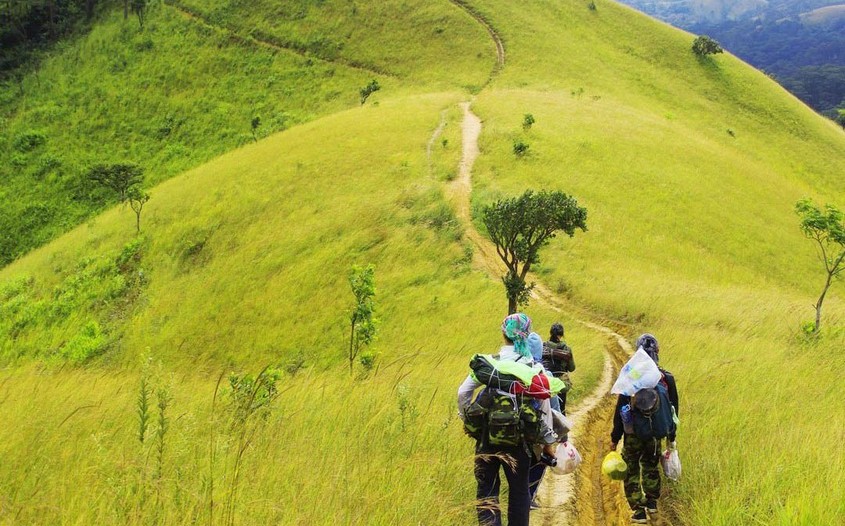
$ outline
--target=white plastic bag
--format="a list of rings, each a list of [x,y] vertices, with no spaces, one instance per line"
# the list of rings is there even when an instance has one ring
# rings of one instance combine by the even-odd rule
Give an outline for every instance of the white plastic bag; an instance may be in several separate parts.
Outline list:
[[[664,451],[660,460],[665,476],[672,481],[678,481],[680,478],[682,469],[678,451],[675,447],[671,447]]]
[[[563,442],[558,445],[556,452],[556,456],[557,462],[555,466],[551,468],[554,473],[561,475],[569,474],[575,471],[582,461],[582,457],[572,443],[568,442]]]
[[[612,394],[622,394],[631,396],[641,389],[655,387],[661,379],[662,374],[655,363],[642,348],[639,348],[629,361],[624,365],[615,384],[611,390]]]

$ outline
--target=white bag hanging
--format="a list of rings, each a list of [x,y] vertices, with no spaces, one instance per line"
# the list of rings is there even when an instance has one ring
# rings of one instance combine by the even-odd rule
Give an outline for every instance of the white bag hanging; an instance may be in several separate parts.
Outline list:
[[[568,442],[563,442],[558,445],[556,452],[556,456],[557,462],[555,466],[551,467],[552,471],[557,474],[562,475],[573,473],[575,471],[582,461],[582,457],[572,443]]]
[[[632,396],[638,391],[645,388],[652,388],[656,386],[662,377],[662,374],[655,363],[641,347],[637,351],[623,367],[616,382],[611,389],[611,393]]]
[[[676,448],[672,447],[664,451],[660,460],[665,476],[670,480],[678,482],[680,478],[682,469],[678,451]]]

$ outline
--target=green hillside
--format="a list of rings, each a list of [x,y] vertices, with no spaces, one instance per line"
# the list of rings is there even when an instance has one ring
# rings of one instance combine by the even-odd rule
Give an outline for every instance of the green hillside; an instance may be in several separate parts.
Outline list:
[[[219,115],[199,128],[249,136],[170,168],[170,175],[241,144],[239,148],[154,186],[136,238],[132,211],[114,207],[0,270],[0,357],[7,366],[0,380],[0,504],[0,523],[224,524],[230,515],[240,524],[472,524],[472,449],[456,421],[454,393],[472,353],[494,351],[505,303],[500,282],[472,263],[475,250],[446,198],[461,155],[459,102],[469,100],[482,121],[481,154],[474,168],[473,208],[528,188],[560,189],[576,196],[589,210],[589,232],[545,248],[535,277],[573,308],[562,315],[535,300],[528,309],[541,333],[560,315],[578,360],[573,404],[596,386],[609,340],[575,322],[587,312],[633,337],[648,329],[662,342],[661,364],[676,375],[681,393],[683,481],[671,487],[665,509],[682,525],[836,524],[845,520],[845,456],[841,433],[845,418],[835,387],[843,362],[845,290],[837,283],[825,304],[825,330],[817,342],[800,335],[824,278],[811,245],[801,236],[792,207],[803,196],[845,207],[845,135],[764,76],[729,55],[699,61],[689,50],[692,37],[616,4],[603,2],[514,3],[502,0],[473,0],[469,6],[495,29],[506,46],[506,66],[482,89],[495,63],[494,48],[484,28],[452,2],[398,3],[395,10],[358,2],[215,5],[185,2],[192,19],[164,4],[151,24],[213,24],[293,48],[291,60],[301,62],[303,49],[349,75],[342,100],[322,101],[284,130],[252,144],[247,124],[254,109]],[[350,266],[375,263],[380,327],[373,370],[357,363],[351,376],[344,355],[352,297],[345,279]],[[260,371],[267,364],[278,370],[280,395],[264,417],[250,421],[247,449],[230,419],[233,399],[224,374]],[[138,440],[137,398],[143,377],[149,380],[154,418],[158,387],[170,396],[165,437]],[[375,104],[358,105],[356,88],[374,76],[361,67],[384,72]],[[200,116],[205,93],[186,88],[182,103]],[[254,45],[227,40],[233,61],[258,52]],[[81,42],[103,31],[125,31],[116,13]],[[77,153],[85,145],[57,139],[44,145]],[[360,44],[359,35],[384,35],[379,48]],[[451,37],[454,45],[428,44],[425,34]],[[513,155],[516,139],[531,145],[525,157]],[[241,86],[223,66],[214,77]],[[128,84],[112,92],[125,98],[137,93]],[[520,126],[526,112],[537,118],[529,131]],[[103,128],[120,127],[102,114]]]
[[[274,12],[273,20],[303,27],[302,34],[283,41],[273,35],[277,29],[235,25],[215,14],[207,19],[192,14],[216,2],[192,2],[190,11],[169,2],[152,4],[143,30],[134,17],[124,21],[121,9],[109,10],[90,32],[60,44],[18,83],[11,79],[0,85],[0,232],[0,266],[59,235],[113,203],[113,199],[86,178],[87,171],[96,164],[132,162],[144,168],[148,187],[253,140],[251,120],[259,116],[258,139],[319,117],[359,105],[359,90],[374,79],[393,97],[412,88],[449,89],[483,84],[494,60],[486,53],[490,45],[486,34],[465,12],[448,3],[383,1],[373,13],[369,7],[353,14],[347,1],[311,6],[309,19],[300,18],[301,1],[274,2],[274,10],[241,10],[253,13]],[[442,58],[447,49],[458,51],[454,71],[442,69]],[[410,26],[428,32],[402,44],[402,56],[393,51],[408,35]],[[333,24],[341,19],[355,32]],[[381,26],[366,24],[363,20],[380,21]]]

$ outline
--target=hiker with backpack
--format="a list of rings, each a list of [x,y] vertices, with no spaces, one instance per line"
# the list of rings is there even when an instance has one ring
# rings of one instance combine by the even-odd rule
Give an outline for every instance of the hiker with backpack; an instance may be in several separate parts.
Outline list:
[[[657,514],[661,487],[660,471],[661,441],[667,438],[669,450],[675,450],[676,428],[675,418],[679,413],[679,402],[677,388],[673,374],[659,367],[660,379],[655,387],[639,389],[631,396],[620,394],[617,401],[611,440],[611,451],[617,450],[619,440],[624,437],[622,456],[627,465],[627,473],[624,480],[624,488],[627,500],[633,512],[631,522],[638,524],[646,524],[648,514]],[[655,336],[647,333],[640,336],[635,344],[638,350],[642,349],[655,364],[659,364],[659,346]],[[649,359],[642,357],[646,364]]]
[[[571,348],[562,340],[564,333],[564,326],[559,322],[555,322],[550,329],[550,339],[543,343],[542,358],[542,362],[545,368],[557,378],[560,378],[571,388],[569,373],[575,372],[575,363]],[[553,408],[566,415],[566,390],[557,395],[559,408],[555,407],[557,404],[553,402]]]
[[[531,445],[542,444],[542,455],[549,463],[554,460],[556,437],[550,424],[551,415],[548,400],[543,400],[538,409],[538,400],[532,399],[526,394],[513,394],[503,382],[499,387],[485,386],[474,373],[468,376],[458,390],[458,409],[468,434],[476,439],[474,470],[477,484],[476,507],[479,524],[483,526],[502,526],[502,519],[499,505],[500,467],[504,472],[509,485],[508,526],[528,526],[530,501],[529,486],[529,472],[532,462]],[[529,350],[527,340],[531,330],[531,319],[522,312],[506,316],[502,324],[503,345],[496,356],[488,357],[484,362],[494,361],[505,365],[512,362],[530,367],[534,362]],[[473,395],[480,387],[485,387],[474,401]],[[546,380],[546,395],[548,398],[548,381]]]

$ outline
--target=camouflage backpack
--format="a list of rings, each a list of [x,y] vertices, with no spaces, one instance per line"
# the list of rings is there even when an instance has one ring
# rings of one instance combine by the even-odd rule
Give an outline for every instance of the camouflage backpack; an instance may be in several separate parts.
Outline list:
[[[495,446],[516,446],[526,442],[531,444],[540,442],[543,435],[543,423],[538,401],[526,396],[518,395],[509,395],[486,388],[476,399],[465,412],[464,430],[470,436],[478,440],[486,439],[489,444]]]

